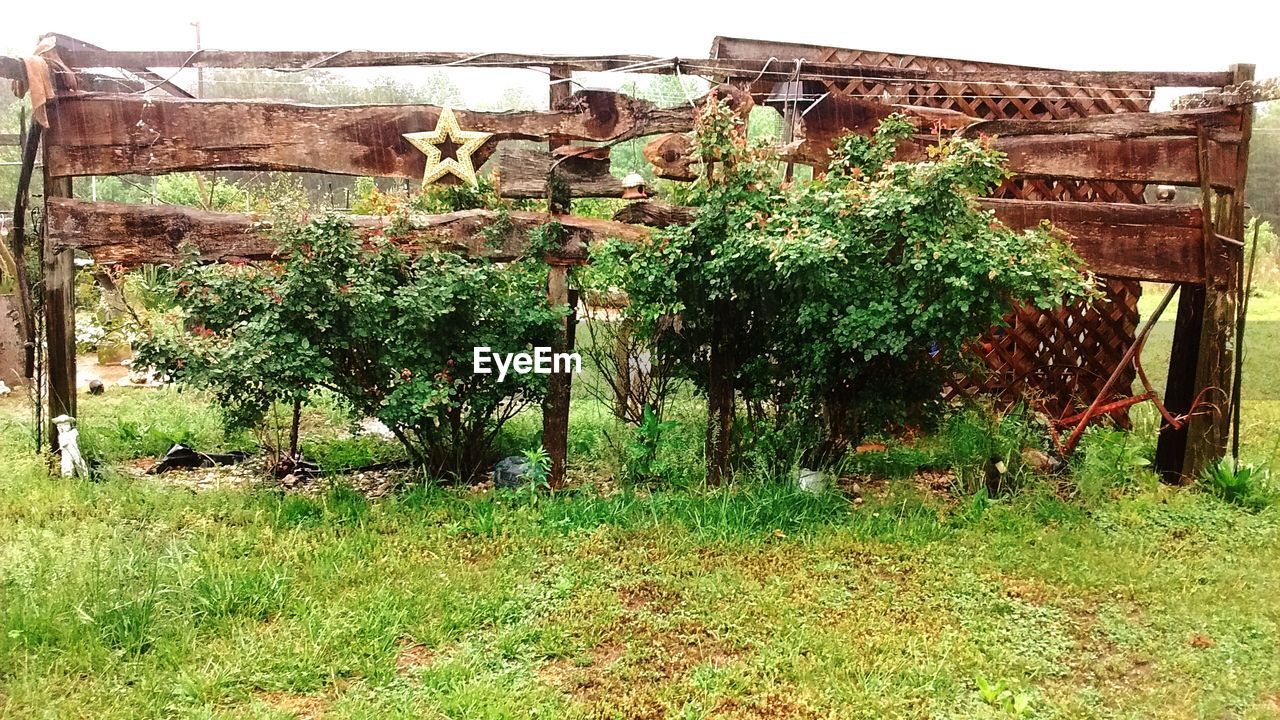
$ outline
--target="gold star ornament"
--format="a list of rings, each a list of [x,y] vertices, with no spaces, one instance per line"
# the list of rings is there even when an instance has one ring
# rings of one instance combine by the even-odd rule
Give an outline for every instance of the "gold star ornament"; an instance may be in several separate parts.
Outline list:
[[[475,187],[478,183],[472,156],[492,135],[488,133],[462,130],[451,108],[446,107],[441,110],[435,130],[424,132],[406,133],[402,136],[427,156],[427,164],[422,181],[424,185],[433,183],[449,173]]]

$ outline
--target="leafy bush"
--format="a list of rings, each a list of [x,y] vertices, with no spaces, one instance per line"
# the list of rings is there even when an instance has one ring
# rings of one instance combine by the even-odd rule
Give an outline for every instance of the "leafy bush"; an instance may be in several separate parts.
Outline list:
[[[1155,482],[1153,464],[1155,449],[1153,437],[1125,431],[1113,427],[1095,426],[1086,430],[1072,459],[1072,476],[1079,494],[1088,502],[1100,501],[1113,491],[1120,488],[1130,488],[1145,482]]]
[[[139,362],[153,364],[179,380],[211,389],[232,425],[247,426],[260,422],[272,403],[305,400],[310,392],[325,388],[349,403],[359,413],[380,419],[396,435],[412,459],[438,472],[468,478],[490,459],[488,450],[500,426],[519,410],[542,399],[547,376],[511,373],[500,383],[496,374],[473,374],[470,370],[473,346],[489,346],[496,352],[521,352],[552,337],[559,315],[545,304],[546,265],[526,259],[503,266],[469,262],[454,254],[429,251],[412,257],[384,237],[362,241],[347,220],[327,216],[281,235],[284,262],[274,266],[184,265],[176,274],[182,322],[158,327],[139,349]]]
[[[629,293],[629,318],[707,395],[712,439],[739,396],[756,416],[818,424],[822,442],[810,448],[809,463],[834,460],[864,433],[897,422],[916,421],[937,403],[944,377],[956,367],[964,342],[997,323],[1014,302],[1047,308],[1094,296],[1093,280],[1068,245],[1046,229],[1012,232],[974,202],[1005,178],[1001,155],[977,140],[943,139],[921,162],[894,162],[899,143],[914,134],[910,122],[896,115],[884,121],[872,138],[850,135],[837,142],[827,176],[808,183],[786,184],[777,175],[775,157],[747,143],[742,118],[723,103],[710,102],[700,116],[694,144],[710,171],[685,191],[685,201],[699,208],[693,224],[658,231],[646,245],[610,244],[599,256],[618,271],[615,282]],[[715,475],[716,454],[727,452],[728,442],[707,457]]]
[[[1233,469],[1232,464],[1226,460],[1220,460],[1204,470],[1200,479],[1201,485],[1213,494],[1230,503],[1253,509],[1261,509],[1275,502],[1277,495],[1276,490],[1272,487],[1270,473],[1264,469],[1248,465],[1241,465]]]

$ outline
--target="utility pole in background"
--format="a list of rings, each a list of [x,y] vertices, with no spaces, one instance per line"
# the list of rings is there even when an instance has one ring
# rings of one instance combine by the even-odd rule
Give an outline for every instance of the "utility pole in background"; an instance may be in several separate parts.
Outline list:
[[[204,96],[204,84],[203,67],[197,65],[197,82],[196,97],[202,99]],[[195,29],[195,49],[198,53],[202,48],[201,31],[201,21],[194,21],[189,24]]]

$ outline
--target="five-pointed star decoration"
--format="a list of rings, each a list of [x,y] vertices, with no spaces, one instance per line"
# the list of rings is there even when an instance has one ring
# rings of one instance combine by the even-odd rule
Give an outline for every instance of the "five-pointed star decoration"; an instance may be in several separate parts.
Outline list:
[[[422,181],[424,185],[432,183],[450,173],[473,186],[479,184],[471,157],[492,135],[488,133],[462,130],[451,108],[443,107],[440,113],[436,127],[433,131],[406,133],[402,136],[427,156],[427,163]]]

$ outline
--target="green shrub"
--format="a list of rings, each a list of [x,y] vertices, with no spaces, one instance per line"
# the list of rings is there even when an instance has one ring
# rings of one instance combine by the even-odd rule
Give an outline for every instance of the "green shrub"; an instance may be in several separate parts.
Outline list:
[[[963,343],[999,322],[1013,302],[1047,308],[1094,296],[1093,281],[1067,243],[1044,229],[1012,232],[977,205],[975,198],[992,190],[1005,176],[1001,155],[977,140],[944,140],[921,162],[894,162],[897,146],[915,132],[908,119],[897,116],[886,119],[871,138],[850,135],[837,142],[827,176],[806,183],[784,184],[776,171],[776,156],[746,142],[742,119],[724,104],[711,102],[698,119],[696,151],[715,168],[685,190],[685,201],[699,208],[693,223],[656,232],[648,244],[611,243],[597,255],[631,300],[625,312],[652,344],[675,359],[681,373],[707,394],[714,429],[727,392],[781,420],[817,421],[821,429],[808,449],[806,463],[833,461],[867,432],[918,420],[936,407],[942,383],[961,356]]]
[[[549,342],[560,316],[545,303],[546,264],[532,259],[501,266],[471,262],[454,254],[430,251],[410,256],[384,237],[362,241],[347,220],[326,216],[282,234],[283,262],[275,266],[184,265],[177,274],[177,296],[184,312],[170,324],[156,327],[138,349],[139,363],[154,365],[178,380],[210,389],[233,427],[258,425],[274,402],[305,401],[312,392],[328,389],[360,414],[379,418],[394,432],[411,458],[438,473],[469,477],[490,460],[491,443],[502,424],[521,409],[540,400],[545,392],[546,375],[509,373],[500,383],[496,374],[474,374],[469,367],[474,346],[490,346],[494,352],[521,352]]]

